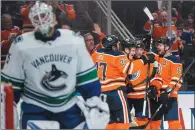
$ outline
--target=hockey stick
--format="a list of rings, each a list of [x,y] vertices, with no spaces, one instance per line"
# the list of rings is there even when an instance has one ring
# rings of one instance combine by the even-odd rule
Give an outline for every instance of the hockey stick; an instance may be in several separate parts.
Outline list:
[[[143,11],[144,11],[150,20],[154,20],[154,18],[151,13],[147,7],[144,7]]]
[[[151,35],[150,48],[149,47],[150,51],[149,49],[150,53],[152,50],[153,38],[154,24],[154,17],[153,17],[151,12],[150,11],[147,7],[146,8],[145,6],[143,10],[148,17],[152,23],[151,32],[150,31]]]
[[[151,76],[149,79],[148,76],[150,74],[148,74],[150,71],[150,62],[148,65],[148,70],[147,77],[146,81],[147,79],[146,83],[146,87],[145,91],[146,93],[144,99],[143,108],[142,115],[145,116],[146,108],[146,104],[148,100],[147,93],[148,86],[151,79],[154,78],[154,77],[156,74],[158,66],[158,62],[156,60],[154,63],[153,71]]]
[[[139,126],[131,127],[128,129],[146,129],[149,124],[154,118],[161,108],[162,108],[163,104],[161,104],[153,115],[150,119],[146,124]],[[169,93],[171,93],[171,92],[175,90],[173,89],[175,89],[177,85],[180,81],[187,73],[190,69],[191,67],[195,62],[195,58],[194,58],[190,65],[187,67],[185,71],[179,79],[172,89]]]
[[[149,101],[147,96],[147,92],[148,86],[150,81],[148,80],[147,80],[146,84],[145,95],[143,105],[143,110],[142,115],[145,116],[146,115],[145,111],[146,113],[146,106],[147,100],[149,105]],[[151,21],[154,21],[154,18],[151,13],[147,7],[143,7],[145,8],[143,10]],[[150,45],[149,49],[150,47],[149,52],[153,51],[152,50],[153,37],[152,39],[153,35],[152,37],[153,31],[153,22],[152,22],[151,37]],[[148,71],[151,71],[150,70],[150,63],[148,63]],[[148,74],[149,72],[147,74],[147,78],[148,78]]]

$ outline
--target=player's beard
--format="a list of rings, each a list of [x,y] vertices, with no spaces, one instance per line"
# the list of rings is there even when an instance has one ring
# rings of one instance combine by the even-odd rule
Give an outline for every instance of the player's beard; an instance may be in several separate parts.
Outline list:
[[[161,57],[165,57],[163,56],[165,55],[167,51],[165,49],[162,51],[158,51],[158,55]]]

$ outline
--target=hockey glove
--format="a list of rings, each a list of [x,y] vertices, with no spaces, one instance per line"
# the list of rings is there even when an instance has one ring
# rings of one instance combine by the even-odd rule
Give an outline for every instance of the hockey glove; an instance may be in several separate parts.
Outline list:
[[[132,86],[128,84],[126,88],[127,90],[127,94],[132,92],[136,92],[135,91]]]
[[[146,54],[144,55],[141,56],[142,61],[143,59],[144,65],[148,63],[154,63],[155,59],[153,58],[155,57],[154,54]]]
[[[150,86],[147,90],[147,95],[149,99],[153,99],[156,98],[156,97],[158,93],[157,88],[154,86]]]
[[[79,101],[77,103],[78,107],[80,108],[84,115],[86,120],[88,130],[89,129],[105,129],[110,120],[110,116],[108,104],[106,102],[106,95],[103,95],[103,94],[99,97],[95,96],[90,98],[85,101],[84,100],[82,97],[79,97]]]
[[[163,104],[167,105],[169,100],[169,96],[171,91],[171,89],[168,89],[164,90],[162,93],[161,91],[160,98],[160,102]]]

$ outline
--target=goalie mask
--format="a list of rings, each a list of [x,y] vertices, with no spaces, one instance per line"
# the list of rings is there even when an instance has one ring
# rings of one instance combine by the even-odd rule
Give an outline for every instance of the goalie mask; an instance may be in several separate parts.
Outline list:
[[[29,18],[34,27],[39,31],[40,31],[43,36],[48,37],[49,37],[52,26],[54,26],[54,18],[52,10],[52,7],[49,5],[48,5],[45,3],[37,1],[34,5],[30,10],[29,14]]]

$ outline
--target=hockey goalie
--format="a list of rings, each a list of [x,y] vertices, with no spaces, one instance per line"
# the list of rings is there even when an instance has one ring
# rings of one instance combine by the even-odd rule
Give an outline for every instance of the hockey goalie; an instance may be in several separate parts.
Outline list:
[[[101,94],[101,87],[99,79],[97,75],[96,67],[92,61],[87,51],[83,38],[72,31],[68,30],[56,30],[54,27],[54,18],[52,7],[42,2],[37,2],[31,9],[29,13],[29,17],[36,31],[25,33],[17,37],[12,44],[4,67],[1,74],[1,81],[4,83],[11,83],[14,90],[14,102],[17,103],[22,98],[23,102],[21,106],[22,113],[21,118],[21,129],[28,129],[26,128],[35,129],[46,129],[43,127],[39,127],[36,123],[38,122],[44,124],[45,121],[53,121],[59,123],[59,129],[105,129],[110,117],[108,105],[105,101],[105,96]],[[52,129],[52,125],[50,125],[49,129]]]

